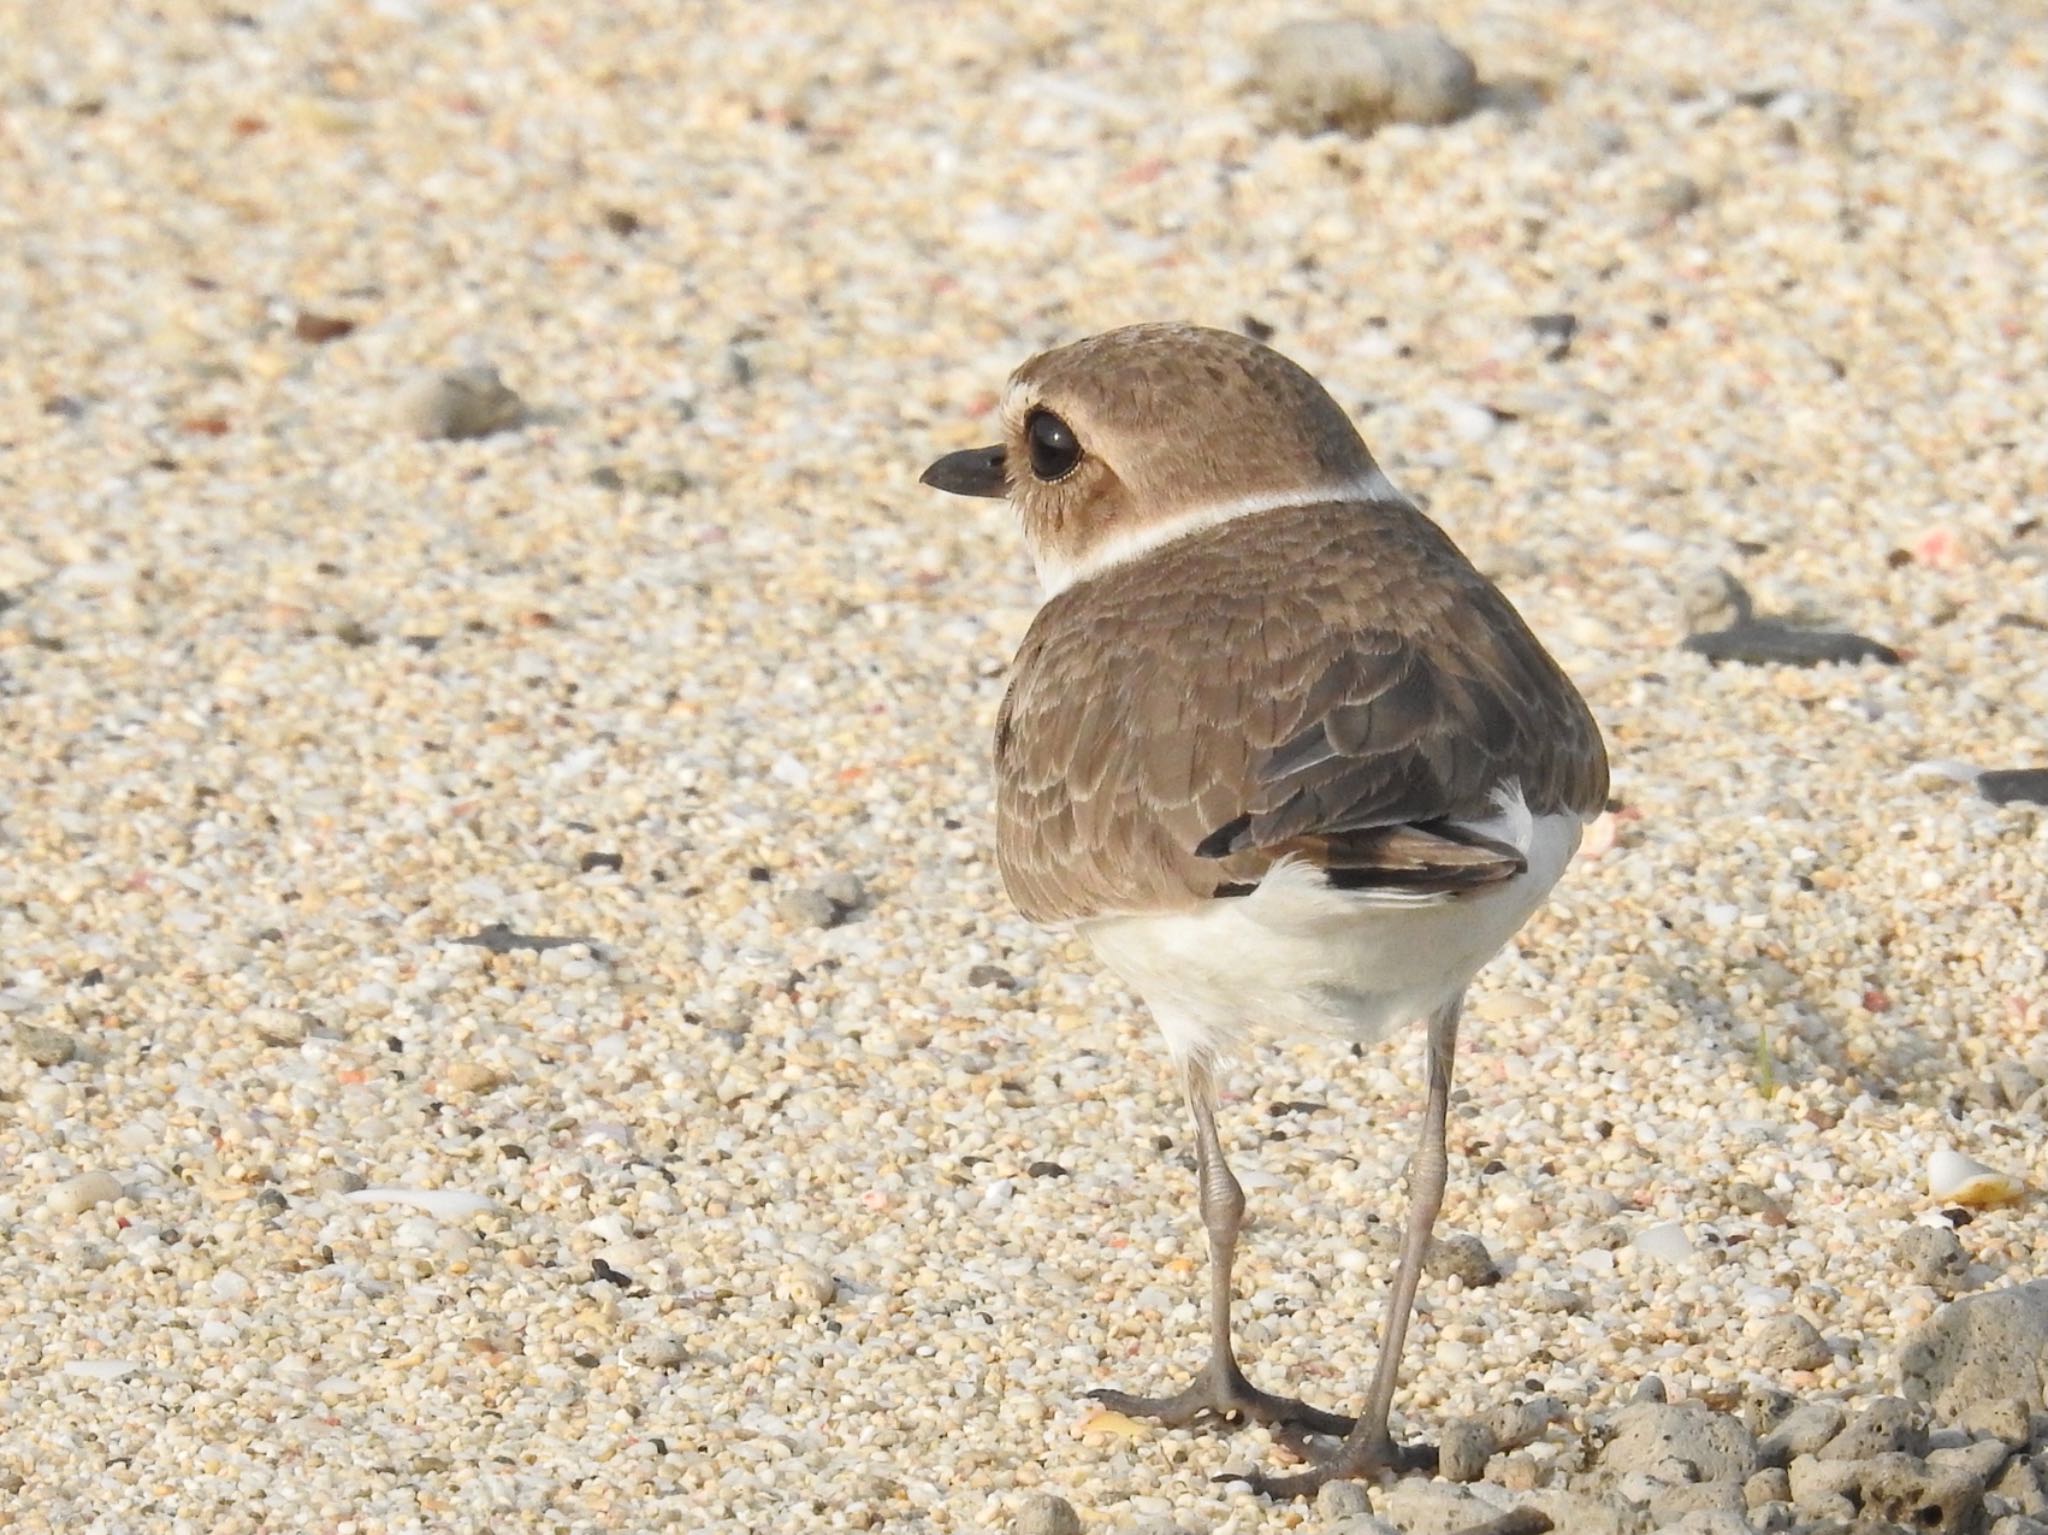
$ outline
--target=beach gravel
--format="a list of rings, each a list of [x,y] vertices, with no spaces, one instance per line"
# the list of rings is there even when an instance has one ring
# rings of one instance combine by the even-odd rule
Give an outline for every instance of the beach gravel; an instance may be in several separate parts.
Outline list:
[[[1782,1443],[1786,1495],[1732,1514],[1744,1402],[1764,1388],[1870,1423],[1918,1329],[2043,1280],[2048,1179],[2048,818],[2001,777],[2048,763],[2048,339],[2037,294],[2048,237],[2048,49],[2029,9],[1988,0],[1449,3],[1359,19],[1434,28],[1472,69],[1452,119],[1351,131],[1276,123],[1254,76],[1261,38],[1339,8],[1060,1],[908,11],[857,0],[0,6],[0,1522],[16,1533],[1002,1531],[1057,1497],[1086,1531],[1226,1535],[1321,1526],[1216,1475],[1291,1459],[1264,1427],[1224,1437],[1133,1422],[1085,1393],[1176,1390],[1202,1357],[1205,1276],[1185,1110],[1150,1023],[1072,936],[1019,921],[992,862],[988,735],[1037,593],[1004,509],[919,487],[933,456],[988,441],[1006,373],[1039,347],[1144,318],[1254,329],[1325,380],[1399,483],[1495,578],[1585,692],[1612,749],[1613,798],[1551,902],[1475,984],[1460,1049],[1442,1232],[1479,1244],[1423,1288],[1394,1415],[1404,1437],[1484,1422],[1502,1445],[1469,1485],[1411,1479],[1343,1518],[1460,1529],[1534,1506],[1574,1533],[1841,1518],[1924,1462],[1944,1510],[1970,1503],[1943,1451],[2011,1439],[2012,1409],[1966,1424],[1967,1394],[2040,1403],[2035,1382],[1933,1374],[1838,1461]],[[1353,1411],[1372,1373],[1423,1096],[1421,1038],[1362,1051],[1263,1043],[1222,1069],[1220,1126],[1249,1200],[1235,1324],[1256,1383]],[[1715,1415],[1710,1493],[1649,1445],[1632,1481],[1600,1464],[1617,1412]],[[1689,652],[1703,579],[1725,570],[1779,626],[1756,665]],[[2039,1439],[1986,1482],[1986,1522],[2038,1520]],[[1858,658],[1785,665],[1786,633],[1867,636]],[[1984,1183],[1928,1180],[1937,1153],[1996,1170]]]

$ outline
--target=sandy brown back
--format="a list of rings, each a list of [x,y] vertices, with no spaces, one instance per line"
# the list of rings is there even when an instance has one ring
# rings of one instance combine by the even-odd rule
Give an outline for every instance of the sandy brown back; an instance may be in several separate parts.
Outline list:
[[[1467,850],[1447,821],[1487,816],[1495,789],[1516,779],[1531,813],[1598,814],[1608,790],[1604,747],[1585,703],[1505,599],[1424,516],[1402,504],[1325,504],[1259,514],[1195,533],[1062,592],[1041,609],[1019,652],[996,732],[999,862],[1012,899],[1027,917],[1044,922],[1188,907],[1251,886],[1284,854],[1345,865],[1354,883],[1444,890],[1497,877],[1502,849]]]

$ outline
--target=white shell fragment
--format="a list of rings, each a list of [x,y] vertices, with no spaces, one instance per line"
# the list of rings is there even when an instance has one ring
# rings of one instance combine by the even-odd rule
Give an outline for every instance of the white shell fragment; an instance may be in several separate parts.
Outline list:
[[[1989,1209],[2018,1203],[2026,1194],[2027,1186],[2018,1178],[1948,1148],[1933,1152],[1929,1160],[1927,1177],[1929,1193],[1937,1200],[1974,1209]]]
[[[493,1201],[484,1196],[461,1190],[396,1187],[371,1187],[344,1196],[349,1202],[357,1204],[392,1204],[410,1207],[439,1220],[458,1220],[493,1208]]]
[[[1681,1263],[1690,1259],[1695,1251],[1682,1223],[1675,1221],[1667,1221],[1650,1226],[1635,1235],[1630,1245],[1640,1254],[1666,1263]]]

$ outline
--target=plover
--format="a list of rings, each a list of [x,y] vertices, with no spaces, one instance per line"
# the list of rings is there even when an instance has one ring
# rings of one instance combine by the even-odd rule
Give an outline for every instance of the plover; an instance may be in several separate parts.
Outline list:
[[[1383,474],[1342,409],[1309,373],[1271,349],[1235,334],[1176,323],[1119,329],[1035,356],[1012,375],[1002,403],[1002,442],[941,457],[921,477],[939,490],[1010,501],[1047,594],[1016,657],[995,733],[998,862],[1009,894],[1027,919],[1073,926],[1150,1007],[1186,1086],[1211,1265],[1211,1359],[1185,1390],[1157,1399],[1098,1391],[1113,1408],[1175,1424],[1239,1417],[1344,1439],[1305,1474],[1261,1482],[1274,1495],[1307,1495],[1326,1480],[1421,1464],[1388,1433],[1401,1350],[1447,1172],[1445,1131],[1460,1004],[1469,981],[1540,905],[1604,804],[1609,776],[1601,736],[1587,705],[1507,600]],[[1255,1030],[1368,1042],[1427,1019],[1427,1089],[1420,1144],[1410,1164],[1410,1212],[1371,1387],[1355,1421],[1252,1386],[1235,1360],[1229,1325],[1233,1258],[1245,1203],[1216,1127],[1213,1079],[1219,1054]]]

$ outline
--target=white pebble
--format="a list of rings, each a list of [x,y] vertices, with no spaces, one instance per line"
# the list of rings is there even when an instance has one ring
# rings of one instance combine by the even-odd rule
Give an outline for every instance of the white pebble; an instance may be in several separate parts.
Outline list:
[[[463,1190],[392,1187],[371,1187],[344,1196],[349,1202],[359,1204],[393,1204],[414,1208],[438,1220],[454,1220],[492,1209],[495,1203],[487,1197]]]
[[[76,1216],[100,1204],[112,1202],[122,1198],[125,1192],[119,1180],[103,1170],[94,1170],[76,1175],[52,1187],[46,1197],[47,1208],[53,1213],[64,1216]]]
[[[1630,1244],[1635,1251],[1647,1257],[1669,1263],[1681,1263],[1690,1259],[1694,1252],[1693,1245],[1682,1224],[1674,1220],[1651,1225],[1635,1235]]]

